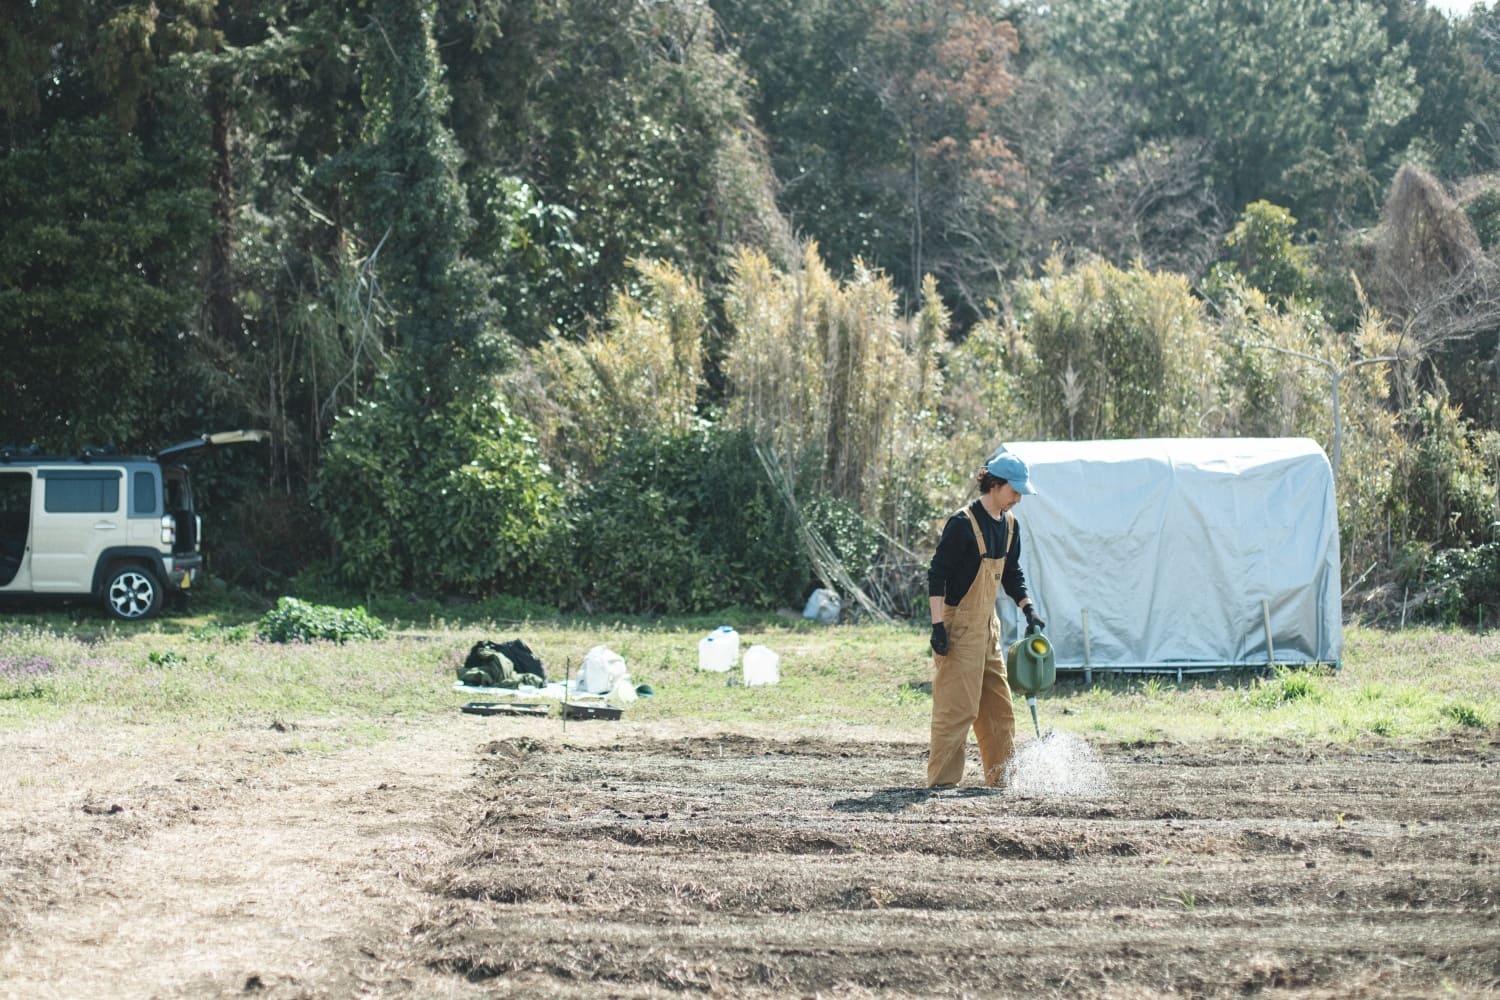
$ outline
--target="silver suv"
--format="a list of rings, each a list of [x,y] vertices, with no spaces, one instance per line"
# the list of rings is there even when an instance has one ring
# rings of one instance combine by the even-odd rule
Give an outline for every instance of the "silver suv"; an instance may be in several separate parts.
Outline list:
[[[199,581],[202,572],[201,521],[194,508],[188,470],[177,461],[214,446],[268,439],[266,431],[230,431],[202,437],[164,449],[154,456],[122,456],[90,449],[73,456],[50,456],[13,448],[0,448],[0,594],[91,595],[101,600],[107,613],[120,620],[146,619],[160,612],[166,592],[186,593]]]

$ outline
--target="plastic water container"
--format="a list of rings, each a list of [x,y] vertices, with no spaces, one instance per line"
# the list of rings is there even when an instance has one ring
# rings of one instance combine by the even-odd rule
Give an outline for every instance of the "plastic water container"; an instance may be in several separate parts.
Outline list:
[[[763,645],[751,645],[744,654],[743,669],[743,681],[745,686],[775,685],[779,683],[779,655]]]
[[[698,645],[699,669],[704,671],[725,672],[731,669],[734,664],[731,654],[730,642],[719,637],[717,633],[711,633],[700,640]]]
[[[721,625],[713,633],[717,642],[725,642],[728,647],[728,657],[729,667],[732,667],[739,662],[740,652],[740,637],[736,630],[727,625]]]

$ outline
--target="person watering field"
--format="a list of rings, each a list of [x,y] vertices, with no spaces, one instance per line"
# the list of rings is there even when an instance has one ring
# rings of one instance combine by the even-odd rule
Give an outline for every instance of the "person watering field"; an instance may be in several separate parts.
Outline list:
[[[958,784],[964,771],[966,737],[971,726],[977,735],[986,786],[1002,785],[1005,767],[1013,753],[1015,724],[996,607],[998,592],[1002,588],[1038,630],[1046,627],[1028,593],[1020,564],[1020,528],[1012,509],[1024,495],[1035,494],[1025,461],[1002,450],[978,473],[979,498],[948,517],[927,573],[932,620],[930,644],[934,657],[933,700],[927,786],[950,787]]]

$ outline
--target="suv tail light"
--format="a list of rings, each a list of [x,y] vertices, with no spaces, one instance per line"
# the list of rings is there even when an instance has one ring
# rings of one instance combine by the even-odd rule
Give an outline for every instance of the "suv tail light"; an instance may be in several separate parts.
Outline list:
[[[170,515],[164,515],[161,519],[161,543],[165,545],[171,545],[175,543],[176,537],[176,531],[174,518]]]

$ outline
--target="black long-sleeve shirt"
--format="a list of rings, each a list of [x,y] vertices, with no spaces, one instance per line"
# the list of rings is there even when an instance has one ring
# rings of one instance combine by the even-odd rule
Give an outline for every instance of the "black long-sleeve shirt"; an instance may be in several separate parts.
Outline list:
[[[968,517],[959,510],[945,524],[928,572],[929,596],[941,596],[950,607],[958,605],[976,577],[980,567],[980,555]],[[1011,535],[1001,582],[1004,592],[1018,604],[1028,597],[1024,574],[1020,566],[1020,528],[1018,520]],[[1004,515],[999,519],[992,517],[983,507],[981,501],[975,500],[970,506],[985,538],[987,558],[998,558],[1005,541]]]

